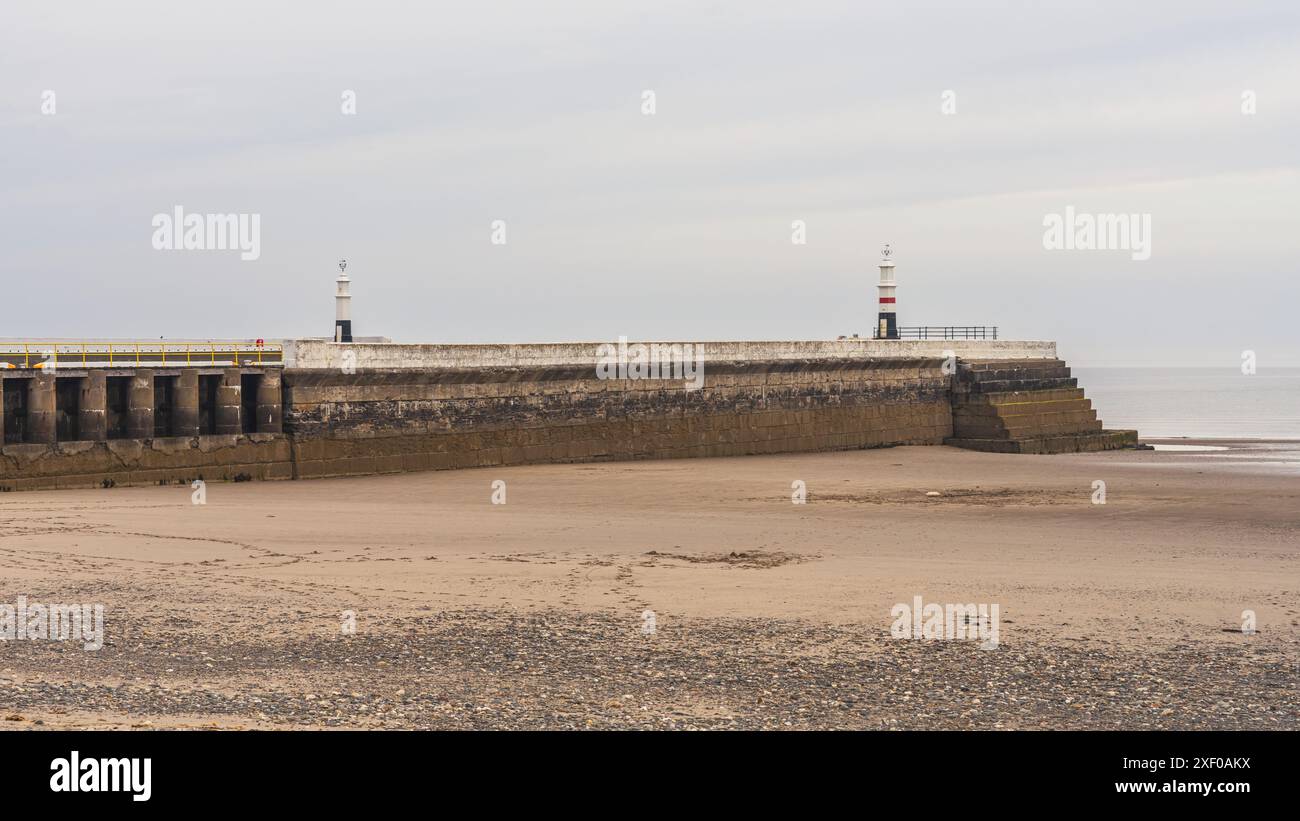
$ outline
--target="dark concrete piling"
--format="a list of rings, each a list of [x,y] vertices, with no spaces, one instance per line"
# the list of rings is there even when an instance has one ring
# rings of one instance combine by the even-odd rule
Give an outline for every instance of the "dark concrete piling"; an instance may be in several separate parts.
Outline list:
[[[193,437],[199,435],[199,372],[193,369],[183,369],[177,378],[173,397],[172,418],[172,426],[176,437]]]
[[[152,439],[154,435],[154,372],[150,370],[136,370],[130,385],[128,401],[128,438],[137,439]]]
[[[131,380],[130,394],[127,398],[126,425],[126,436],[130,439],[153,439],[153,370],[137,370]]]
[[[282,414],[282,388],[281,375],[278,370],[268,370],[262,375],[258,389],[256,431],[260,433],[281,433],[283,429]]]
[[[50,444],[56,442],[56,395],[55,391],[56,383],[54,374],[37,373],[28,383],[27,429],[25,441],[36,444]]]
[[[105,375],[103,371],[92,371],[81,379],[81,394],[79,410],[79,423],[80,439],[87,441],[102,441],[106,439],[106,407],[107,401]]]
[[[221,384],[217,389],[216,412],[216,435],[237,435],[242,432],[241,413],[242,372],[238,367],[224,370]]]

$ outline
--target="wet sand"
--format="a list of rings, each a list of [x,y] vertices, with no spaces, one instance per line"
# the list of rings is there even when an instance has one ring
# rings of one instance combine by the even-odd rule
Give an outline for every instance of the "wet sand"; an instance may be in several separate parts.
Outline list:
[[[1227,450],[1130,451],[1058,456],[999,455],[934,446],[745,458],[521,467],[304,482],[209,484],[205,505],[193,505],[189,486],[0,494],[0,601],[103,602],[107,637],[99,652],[51,641],[0,641],[1,727],[962,727],[1300,727],[1300,443],[1214,442]],[[930,603],[998,603],[1001,641],[995,650],[964,641],[890,639],[891,607],[917,596]],[[1245,610],[1256,613],[1258,633],[1240,632]],[[791,503],[795,480],[807,486],[807,504]],[[506,504],[492,504],[495,480],[505,481]],[[356,633],[341,630],[344,610],[355,613]],[[1105,482],[1105,504],[1095,504],[1095,481]],[[646,609],[654,612],[654,634],[644,632]]]

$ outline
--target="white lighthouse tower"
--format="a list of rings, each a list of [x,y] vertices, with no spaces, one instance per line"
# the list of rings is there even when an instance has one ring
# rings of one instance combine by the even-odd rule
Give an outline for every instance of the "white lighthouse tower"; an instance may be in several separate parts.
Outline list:
[[[347,260],[339,260],[340,274],[336,281],[336,317],[334,335],[334,341],[349,343],[353,341],[350,315],[350,280],[346,274]]]
[[[874,337],[880,339],[900,339],[896,316],[896,286],[894,264],[891,259],[892,253],[887,243],[882,251],[882,258],[879,265],[880,275],[878,286],[879,298],[878,323]]]

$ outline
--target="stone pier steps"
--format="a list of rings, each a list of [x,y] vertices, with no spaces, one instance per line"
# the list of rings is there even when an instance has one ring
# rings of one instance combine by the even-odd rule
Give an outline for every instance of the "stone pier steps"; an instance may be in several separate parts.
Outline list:
[[[1017,360],[968,363],[959,363],[958,381],[955,387],[958,394],[966,393],[993,394],[1015,392],[1078,389],[1077,379],[1071,376],[1070,368],[1061,360],[1051,359],[1036,360]]]
[[[1013,453],[1061,453],[1103,450],[1137,445],[1135,431],[1105,431],[1091,404],[1063,361],[1054,359],[1036,360],[996,360],[959,363],[953,394],[953,436],[944,443],[982,451]]]

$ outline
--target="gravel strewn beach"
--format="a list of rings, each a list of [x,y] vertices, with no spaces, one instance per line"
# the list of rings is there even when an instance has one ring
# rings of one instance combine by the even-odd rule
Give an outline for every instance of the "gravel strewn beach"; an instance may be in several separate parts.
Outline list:
[[[1228,452],[1129,452],[1053,457],[1002,456],[934,447],[718,460],[531,467],[293,483],[209,485],[207,506],[191,506],[188,487],[6,494],[0,501],[0,602],[99,603],[105,607],[105,645],[98,651],[53,641],[0,641],[0,727],[10,729],[83,727],[643,728],[1082,728],[1298,729],[1300,715],[1300,479],[1286,446],[1239,442]],[[1000,605],[1001,644],[985,650],[972,641],[891,639],[890,607],[913,600]],[[491,481],[507,480],[507,505],[491,505]],[[791,504],[793,481],[807,484],[807,505]],[[1253,610],[1259,632],[1242,634],[1241,615]],[[1106,482],[1106,505],[1093,504],[1095,480]],[[644,633],[644,610],[654,611],[654,632]]]
[[[107,646],[96,655],[29,642],[5,660],[6,723],[9,727],[345,727],[423,729],[1036,729],[1297,729],[1300,698],[1294,656],[1266,642],[1240,637],[1236,647],[1173,647],[1156,652],[1019,643],[982,651],[974,643],[897,641],[878,630],[755,619],[686,620],[646,637],[632,620],[549,612],[525,618],[502,612],[462,611],[374,626],[362,635],[269,642],[194,642],[185,631],[150,630],[129,647]]]

